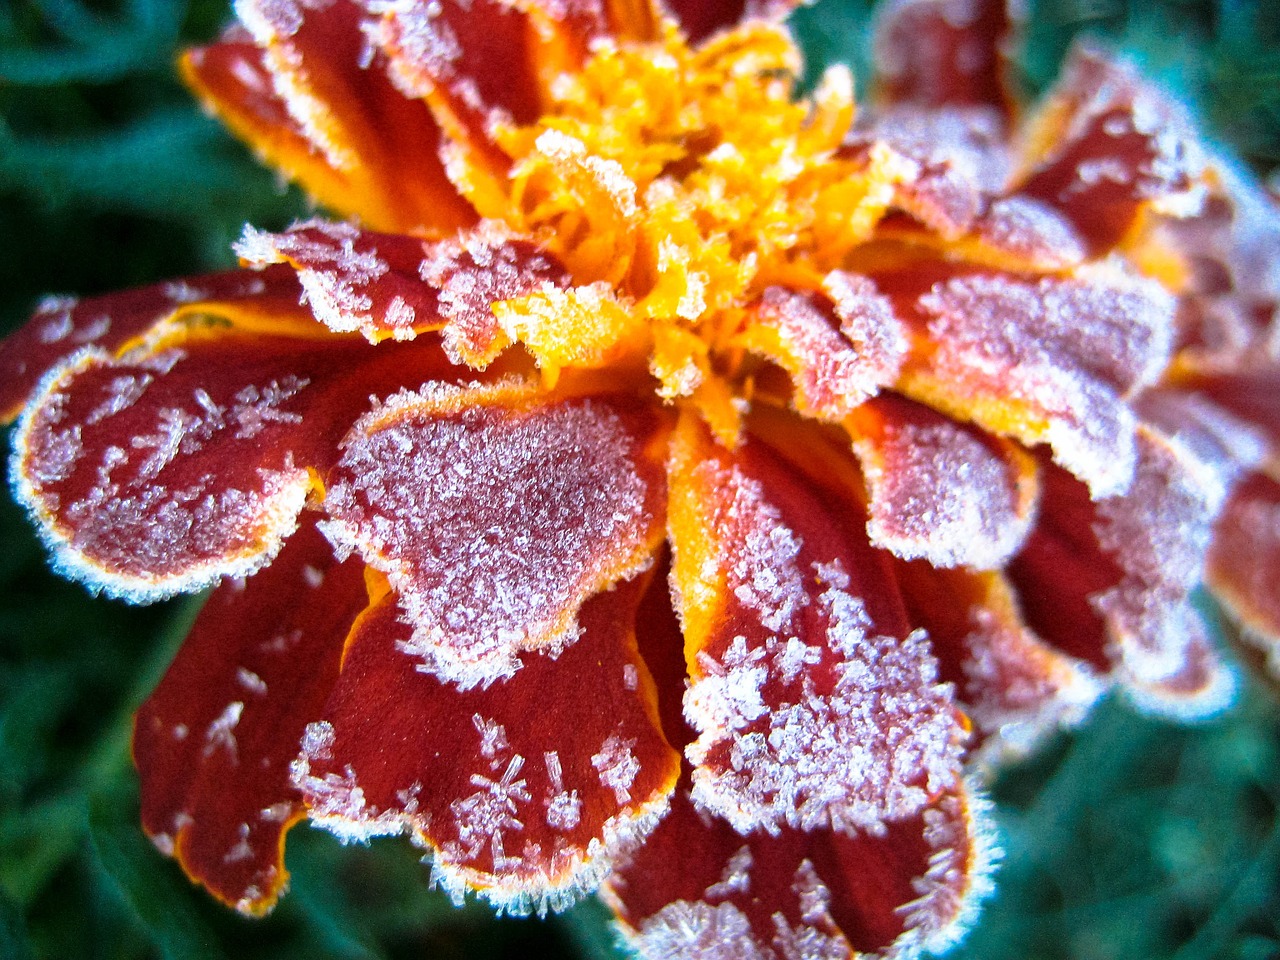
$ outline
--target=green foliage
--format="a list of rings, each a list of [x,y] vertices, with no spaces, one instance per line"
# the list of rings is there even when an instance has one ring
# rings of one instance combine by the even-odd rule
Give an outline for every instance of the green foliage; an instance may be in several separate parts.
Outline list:
[[[8,497],[0,501],[0,933],[0,957],[123,960],[207,958],[353,960],[527,957],[619,958],[603,908],[593,901],[548,922],[497,920],[477,903],[457,911],[427,887],[427,873],[406,843],[389,841],[345,849],[322,833],[298,827],[290,838],[291,893],[267,921],[247,921],[214,903],[150,846],[137,826],[136,781],[127,757],[131,713],[162,672],[195,610],[191,603],[139,609],[99,600],[47,573],[41,547]],[[1269,693],[1247,682],[1239,705],[1211,723],[1184,729],[1137,717],[1122,703],[1108,701],[1084,728],[1004,776],[995,789],[1006,856],[998,892],[957,957],[967,960],[1106,960],[1114,958],[1261,960],[1280,956],[1280,709]],[[0,329],[20,324],[38,295],[55,290],[90,293],[228,265],[230,244],[246,220],[277,229],[307,208],[196,109],[174,78],[172,60],[180,45],[210,38],[227,15],[225,0],[12,0],[0,5]],[[1072,37],[1083,30],[1110,39],[1182,92],[1215,132],[1264,173],[1280,161],[1280,0],[1075,0],[1033,4],[1020,76],[1029,91],[1044,88]],[[815,70],[836,59],[852,60],[866,77],[866,0],[823,0],[795,17]]]

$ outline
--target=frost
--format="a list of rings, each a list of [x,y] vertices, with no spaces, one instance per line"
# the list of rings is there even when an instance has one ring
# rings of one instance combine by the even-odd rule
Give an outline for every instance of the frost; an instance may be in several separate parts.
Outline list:
[[[306,300],[316,318],[335,332],[371,331],[387,323],[386,317],[374,317],[373,285],[390,271],[390,267],[359,229],[351,224],[312,219],[292,226],[287,232],[275,234],[246,226],[243,236],[235,245],[236,252],[247,264],[260,266],[286,261],[294,263]]]
[[[268,690],[267,684],[262,678],[252,671],[244,667],[238,667],[236,675],[238,683],[249,692],[261,696],[267,695]]]
[[[632,749],[636,744],[636,738],[624,739],[615,734],[607,738],[601,748],[600,752],[592,756],[591,762],[597,771],[602,785],[612,789],[619,806],[629,802],[631,798],[630,789],[640,768],[639,762],[632,753]]]
[[[323,11],[332,6],[334,0],[235,0],[235,9],[239,20],[249,31],[260,48],[267,52],[267,61],[274,91],[303,134],[333,168],[342,171],[354,169],[358,156],[332,136],[333,125],[329,105],[314,93],[293,39],[303,27],[308,11]]]
[[[1120,493],[1131,480],[1134,462],[1133,415],[1121,399],[1158,378],[1168,361],[1173,328],[1173,299],[1154,282],[1096,272],[1071,280],[1044,278],[1034,283],[992,276],[966,276],[940,283],[918,301],[929,320],[928,330],[939,347],[932,361],[936,375],[957,384],[967,383],[1004,401],[1021,402],[1049,416],[1047,436],[1058,462],[1088,483],[1095,498]]]
[[[773,960],[772,952],[761,948],[756,941],[748,919],[737,906],[728,901],[712,906],[705,903],[677,900],[665,906],[655,914],[642,922],[630,944],[643,960],[667,960],[678,957],[682,960]]]
[[[810,861],[802,860],[796,871],[792,889],[800,903],[801,923],[794,928],[781,911],[775,913],[772,918],[777,932],[773,941],[781,960],[847,960],[851,955],[850,947],[845,938],[836,933],[837,927],[829,912],[830,892],[818,876]]]
[[[577,637],[573,610],[605,570],[624,576],[644,565],[643,546],[646,537],[645,486],[632,461],[629,441],[621,422],[603,405],[591,401],[535,409],[523,415],[477,405],[447,416],[413,415],[415,407],[431,403],[426,393],[405,394],[361,422],[347,440],[344,455],[326,496],[326,533],[337,546],[358,549],[366,561],[389,576],[414,632],[402,649],[421,660],[421,669],[467,687],[512,674],[519,667],[518,651],[533,648],[555,653]]]
[[[582,803],[577,790],[565,790],[561,761],[556,751],[547,751],[544,756],[551,792],[546,799],[546,822],[551,828],[562,831],[569,831],[576,827],[581,819]]]
[[[1063,269],[1081,264],[1087,253],[1081,237],[1071,222],[1054,208],[1032,197],[1016,195],[995,199],[976,227],[986,242],[1027,260],[1041,269]]]
[[[904,346],[895,320],[890,314],[886,325],[878,302],[852,283],[858,278],[833,274],[828,284],[837,294],[836,313],[843,321],[840,335],[811,296],[775,287],[766,288],[758,309],[758,320],[773,331],[780,342],[784,365],[791,371],[797,392],[798,409],[826,419],[840,420],[896,378]]]
[[[906,559],[924,558],[934,567],[968,566],[979,569],[993,569],[1004,563],[1022,544],[1030,528],[1032,511],[1019,501],[1015,468],[966,430],[940,418],[933,424],[905,422],[888,424],[877,454],[863,458],[864,473],[872,494],[867,528],[871,541]]]
[[[863,601],[847,592],[850,579],[838,560],[813,561],[803,576],[798,563],[802,545],[754,479],[707,461],[695,468],[704,475],[703,487],[731,493],[715,520],[726,573],[724,589],[743,606],[734,622],[749,633],[726,638],[718,652],[699,651],[697,672],[685,695],[685,716],[700,736],[686,751],[695,769],[692,796],[699,806],[723,817],[743,834],[762,827],[775,834],[783,824],[807,830],[829,827],[846,832],[883,830],[883,823],[913,814],[957,777],[960,752],[949,685],[938,683],[937,668],[922,632],[902,638],[875,635]],[[813,610],[804,583],[826,584]]]
[[[512,757],[501,778],[496,780],[474,773],[469,781],[479,789],[467,797],[455,800],[450,804],[458,839],[441,845],[443,851],[452,861],[474,860],[487,844],[501,849],[503,831],[517,832],[523,830],[524,824],[517,816],[519,805],[530,800],[525,779],[516,779],[524,764],[523,758],[518,755]],[[502,867],[495,856],[494,870],[501,873]]]
[[[894,944],[893,955],[913,958],[923,952],[939,956],[958,943],[976,920],[981,902],[994,892],[992,876],[1002,856],[991,815],[991,802],[969,781],[963,794],[943,797],[937,806],[924,812],[924,841],[931,852],[926,872],[912,882],[918,898],[898,908],[906,929]]]
[[[503,333],[492,310],[493,303],[528,295],[549,282],[557,286],[566,286],[570,278],[544,255],[521,243],[515,243],[500,225],[485,221],[480,226],[457,237],[428,246],[419,267],[420,278],[436,289],[441,316],[448,321],[442,333],[443,346],[451,362],[483,368],[496,350],[504,346]]]
[[[710,900],[729,897],[735,894],[747,894],[750,889],[750,870],[753,863],[753,856],[749,846],[744,845],[730,858],[719,880],[707,888],[704,899]]]
[[[233,762],[238,762],[238,748],[234,731],[240,720],[245,703],[233,700],[209,726],[205,734],[205,744],[203,748],[203,756],[208,757],[218,750],[225,750]]]
[[[509,750],[510,746],[506,736],[505,727],[495,721],[485,719],[479,714],[475,714],[471,719],[481,737],[480,751],[482,756],[490,761],[491,765],[495,767],[501,764],[498,755]]]

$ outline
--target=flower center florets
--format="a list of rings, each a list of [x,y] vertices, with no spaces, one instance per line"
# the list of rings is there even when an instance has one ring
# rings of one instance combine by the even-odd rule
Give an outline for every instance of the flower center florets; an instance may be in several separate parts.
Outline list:
[[[744,392],[739,339],[748,309],[773,285],[815,291],[869,234],[888,202],[904,161],[887,152],[845,157],[839,149],[853,117],[852,81],[844,68],[830,70],[811,98],[795,99],[800,57],[786,31],[759,24],[740,28],[693,50],[672,30],[661,43],[600,45],[581,73],[563,75],[552,87],[552,102],[536,124],[498,131],[498,142],[515,160],[505,217],[510,227],[541,242],[565,264],[578,286],[569,291],[543,292],[497,305],[505,327],[514,330],[553,379],[562,366],[618,366],[643,359],[665,399],[690,398],[718,430],[731,433]]]

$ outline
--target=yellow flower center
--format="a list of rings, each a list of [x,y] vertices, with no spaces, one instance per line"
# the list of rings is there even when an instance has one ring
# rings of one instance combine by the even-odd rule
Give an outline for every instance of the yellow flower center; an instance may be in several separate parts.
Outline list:
[[[881,217],[906,164],[887,150],[860,157],[841,157],[838,149],[853,119],[852,79],[843,67],[830,70],[811,98],[794,98],[800,57],[786,31],[762,24],[749,24],[692,50],[672,28],[660,43],[601,45],[581,72],[563,75],[550,86],[551,103],[538,123],[497,131],[497,142],[516,160],[501,216],[514,231],[537,238],[567,266],[579,286],[567,292],[548,290],[495,306],[504,327],[526,345],[551,383],[563,367],[596,368],[643,360],[665,399],[694,403],[723,438],[735,436],[741,404],[751,387],[740,375],[740,339],[749,306],[773,284],[812,291],[865,240]]]

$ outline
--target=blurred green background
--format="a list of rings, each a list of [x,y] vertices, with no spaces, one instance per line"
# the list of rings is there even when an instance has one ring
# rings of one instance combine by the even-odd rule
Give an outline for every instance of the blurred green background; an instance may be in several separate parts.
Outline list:
[[[81,588],[53,577],[21,512],[6,493],[0,501],[0,960],[105,958],[342,958],[603,958],[617,956],[603,910],[592,901],[549,921],[494,920],[483,905],[455,910],[427,888],[427,871],[402,841],[344,849],[326,835],[299,827],[290,838],[291,893],[267,921],[246,921],[208,900],[149,845],[136,824],[136,784],[127,749],[131,713],[163,671],[196,607],[190,601],[142,609],[90,598]],[[1085,728],[1056,740],[1037,758],[1007,771],[994,788],[1006,857],[997,894],[956,956],[971,960],[1280,958],[1280,712],[1275,695],[1247,678],[1237,707],[1211,722],[1185,729],[1137,717],[1122,703],[1105,701]],[[198,111],[174,78],[175,50],[212,37],[229,16],[227,0],[0,0],[0,330],[20,325],[40,295],[50,292],[89,294],[231,264],[229,246],[246,221],[277,230],[308,207]],[[1083,30],[1111,38],[1192,103],[1208,129],[1264,176],[1280,164],[1280,0],[1042,0],[1031,5],[1020,73],[1028,94],[1044,88],[1072,37]],[[822,0],[794,18],[814,67],[839,59],[865,64],[868,5],[859,0]]]

